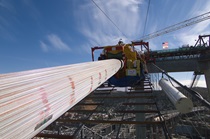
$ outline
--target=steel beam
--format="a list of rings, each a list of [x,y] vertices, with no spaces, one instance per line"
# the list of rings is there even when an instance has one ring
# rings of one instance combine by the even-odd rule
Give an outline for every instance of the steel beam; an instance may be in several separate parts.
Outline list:
[[[75,137],[66,135],[62,135],[52,134],[48,134],[40,133],[35,136],[37,137],[50,138],[64,139],[75,139]]]
[[[120,111],[114,111],[117,113],[157,113],[160,111],[156,110],[128,110],[124,111],[126,110],[122,110]]]
[[[156,98],[153,96],[137,96],[131,95],[133,96],[130,95],[126,95],[128,96],[91,96],[87,98],[91,99],[95,98],[93,99],[125,99],[128,98],[126,99],[137,98],[151,99]]]
[[[74,120],[70,119],[60,119],[57,121],[62,122],[63,122],[67,123],[65,122],[80,123],[95,123],[95,124],[99,123],[103,123],[118,124],[134,124],[149,125],[157,124],[161,124],[164,122],[156,121],[123,121],[109,120],[110,121],[106,120],[86,120],[78,119]]]
[[[155,105],[155,103],[145,103],[141,102],[143,103],[123,103],[123,105]]]
[[[141,94],[148,93],[152,93],[152,90],[140,90],[142,91],[137,90],[135,91],[127,92],[127,94]]]
[[[92,110],[83,110],[85,109],[81,110],[83,109],[79,109],[77,110],[71,110],[67,111],[70,112],[74,113],[72,112],[77,113],[107,113],[107,111],[103,111],[95,110],[96,109]]]
[[[85,105],[83,106],[90,105],[104,105],[104,103],[79,103],[76,105]]]

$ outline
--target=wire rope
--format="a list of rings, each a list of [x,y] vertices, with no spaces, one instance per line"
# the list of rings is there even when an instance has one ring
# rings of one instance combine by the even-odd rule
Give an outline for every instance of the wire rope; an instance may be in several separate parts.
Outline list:
[[[149,1],[147,9],[146,17],[144,26],[143,35],[144,36],[145,35],[146,25],[149,11],[150,5],[150,0]]]
[[[184,126],[186,125],[182,122],[180,115],[177,117],[179,117],[179,121],[180,121],[182,126],[186,128],[191,138],[193,138],[193,137],[190,133],[190,129],[189,131],[188,127]],[[183,131],[182,133],[184,133]]]
[[[104,14],[107,18],[118,30],[121,34],[127,38],[126,36],[114,22],[101,8],[100,7],[94,0],[91,0],[96,7]]]
[[[195,129],[195,130],[199,135],[200,137],[201,135],[191,120],[189,120],[194,129]],[[186,115],[188,114],[184,114],[188,119],[190,118]]]

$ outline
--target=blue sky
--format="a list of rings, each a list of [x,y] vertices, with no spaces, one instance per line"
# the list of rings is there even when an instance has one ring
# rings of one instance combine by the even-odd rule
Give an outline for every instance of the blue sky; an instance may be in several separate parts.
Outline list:
[[[56,66],[84,62],[91,61],[90,47],[95,46],[112,45],[117,43],[120,38],[122,38],[124,42],[128,43],[133,40],[136,40],[143,36],[146,13],[148,5],[148,0],[94,0],[118,27],[120,31],[116,28],[98,8],[94,4],[91,0],[0,0],[0,73],[6,73],[33,69]],[[191,18],[209,11],[210,4],[210,0],[151,0],[150,5],[145,32],[145,35],[182,21]],[[208,20],[201,23],[185,28],[184,29],[149,40],[151,50],[162,49],[162,42],[169,41],[169,48],[177,48],[184,44],[189,44],[193,45],[199,34],[210,34],[210,21]]]

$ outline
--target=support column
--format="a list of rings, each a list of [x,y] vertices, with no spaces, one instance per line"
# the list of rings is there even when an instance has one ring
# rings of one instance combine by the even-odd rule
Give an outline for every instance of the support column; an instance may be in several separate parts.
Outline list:
[[[204,72],[206,84],[208,91],[208,97],[210,97],[210,61],[208,61],[204,64],[206,65],[205,68]]]
[[[205,53],[207,54],[204,54],[200,56],[200,60],[198,61],[200,70],[204,73],[206,84],[208,91],[208,97],[210,97],[210,53]]]

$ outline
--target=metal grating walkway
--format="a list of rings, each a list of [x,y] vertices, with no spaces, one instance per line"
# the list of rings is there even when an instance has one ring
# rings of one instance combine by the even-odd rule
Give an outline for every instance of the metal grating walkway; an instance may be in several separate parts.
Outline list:
[[[164,125],[164,122],[162,118],[155,102],[156,98],[153,94],[152,85],[149,80],[150,79],[146,79],[133,87],[122,88],[108,87],[106,84],[97,89],[89,95],[79,103],[64,114],[53,123],[35,137],[36,138],[38,137],[67,139],[74,138],[88,138],[92,137],[99,138],[135,138],[138,131],[137,125],[143,126],[145,129],[145,136],[151,135],[155,132],[157,132],[162,136],[167,137],[167,131]],[[144,115],[144,119],[140,120],[137,118],[139,114]],[[125,135],[125,129],[130,131]],[[138,108],[143,106],[143,110]],[[159,115],[159,120],[155,119]]]

